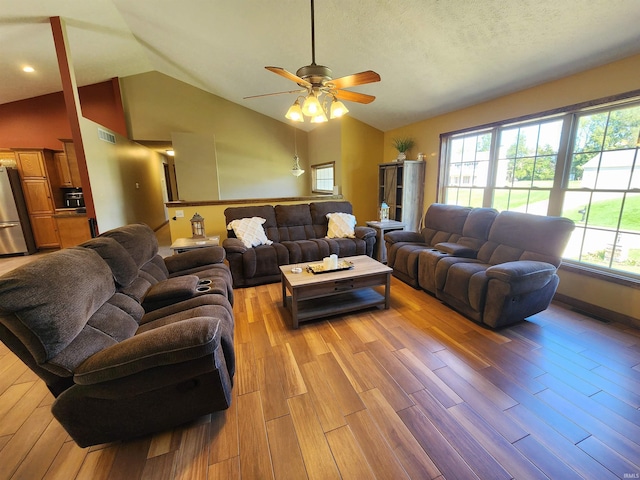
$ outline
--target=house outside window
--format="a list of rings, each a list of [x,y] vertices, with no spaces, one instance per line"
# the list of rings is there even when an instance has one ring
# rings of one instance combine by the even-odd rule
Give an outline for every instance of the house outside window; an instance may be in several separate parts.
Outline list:
[[[441,154],[442,164],[439,197],[443,203],[477,207],[490,206],[500,211],[509,210],[544,215],[562,215],[575,221],[576,228],[564,253],[564,259],[569,263],[640,280],[640,101],[634,101],[573,110],[520,122],[504,122],[479,130],[443,135]]]
[[[312,193],[333,193],[333,189],[335,182],[335,162],[328,162],[330,163],[319,164],[311,166],[312,172]]]

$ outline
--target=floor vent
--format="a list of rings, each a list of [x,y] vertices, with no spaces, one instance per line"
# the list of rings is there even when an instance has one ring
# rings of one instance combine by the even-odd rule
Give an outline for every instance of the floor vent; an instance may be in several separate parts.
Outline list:
[[[103,129],[99,128],[98,129],[98,137],[102,140],[109,143],[114,144],[116,144],[116,140],[115,135]]]

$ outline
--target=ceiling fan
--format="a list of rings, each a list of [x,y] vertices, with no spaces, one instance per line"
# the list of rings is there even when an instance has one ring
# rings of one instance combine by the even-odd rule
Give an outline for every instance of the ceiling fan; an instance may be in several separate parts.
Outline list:
[[[304,116],[310,117],[312,123],[327,122],[327,112],[331,118],[338,118],[349,111],[340,100],[367,104],[375,101],[375,96],[344,90],[345,88],[372,83],[380,81],[380,75],[370,70],[334,79],[332,71],[328,67],[315,64],[315,39],[314,0],[311,0],[311,22],[312,60],[311,64],[300,68],[293,74],[281,67],[267,66],[266,69],[298,84],[301,89],[244,97],[246,99],[283,94],[298,93],[307,95],[298,97],[285,116],[292,121],[304,122]]]

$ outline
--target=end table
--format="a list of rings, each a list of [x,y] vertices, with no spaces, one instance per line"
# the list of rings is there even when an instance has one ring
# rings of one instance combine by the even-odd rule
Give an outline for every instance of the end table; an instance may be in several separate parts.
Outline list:
[[[190,250],[207,247],[214,246],[218,246],[220,242],[220,237],[217,235],[198,239],[190,238],[179,238],[169,247],[173,250],[174,254],[184,252]]]
[[[396,230],[404,230],[406,225],[401,222],[393,220],[386,220],[384,221],[367,221],[366,225],[376,230],[376,246],[375,259],[382,263],[386,264],[387,258],[386,246],[384,240],[385,233]]]

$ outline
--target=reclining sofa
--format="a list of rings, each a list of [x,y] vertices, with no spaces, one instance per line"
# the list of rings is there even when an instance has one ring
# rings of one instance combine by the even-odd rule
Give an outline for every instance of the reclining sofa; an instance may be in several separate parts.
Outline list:
[[[546,309],[550,304],[559,282],[557,270],[561,263],[561,256],[575,226],[571,220],[561,217],[542,216],[510,211],[498,212],[492,209],[432,204],[426,213],[424,227],[420,233],[397,231],[386,233],[385,239],[394,276],[418,288],[425,290],[474,321],[492,328],[507,326]]]
[[[234,287],[245,287],[277,282],[282,278],[278,266],[297,263],[318,261],[331,254],[336,254],[340,257],[360,255],[373,255],[376,238],[374,229],[363,226],[355,226],[353,238],[327,238],[328,228],[327,214],[336,213],[352,214],[352,206],[350,202],[342,201],[329,201],[306,204],[230,207],[225,210],[225,217],[227,225],[238,219],[257,217],[265,220],[262,226],[267,240],[272,243],[249,247],[239,240],[232,229],[228,229],[223,244],[231,271]]]
[[[163,260],[157,254],[157,241],[151,229],[143,225],[130,225],[109,232],[82,245],[50,253],[0,277],[0,340],[43,380],[55,398],[52,407],[53,414],[80,447],[138,436],[170,428],[230,405],[232,384],[235,369],[232,307],[227,294],[231,287],[222,247],[199,249],[195,255],[180,254]],[[144,289],[162,291],[163,305],[153,302],[147,311],[144,306],[148,296]],[[174,279],[196,285],[189,297],[184,284],[171,285]],[[118,242],[135,238],[137,243]],[[170,300],[172,290],[175,294],[174,302]]]

